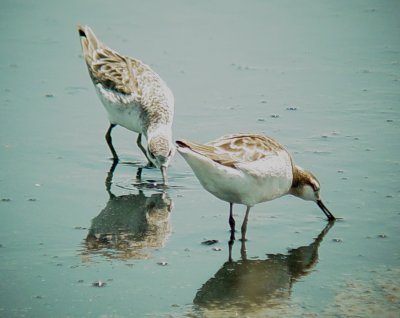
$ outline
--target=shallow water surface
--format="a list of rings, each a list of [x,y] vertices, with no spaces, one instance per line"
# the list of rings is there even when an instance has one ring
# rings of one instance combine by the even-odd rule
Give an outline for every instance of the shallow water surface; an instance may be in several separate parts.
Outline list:
[[[5,0],[0,3],[1,74],[0,97],[0,317],[192,317],[396,317],[400,309],[399,191],[400,153],[400,26],[398,1],[208,1],[71,1],[60,3]],[[176,101],[174,137],[204,142],[230,132],[254,132],[267,134],[285,144],[298,164],[314,172],[322,186],[321,194],[332,213],[341,219],[329,224],[317,205],[288,196],[253,207],[250,213],[246,243],[237,240],[229,250],[228,205],[204,191],[183,159],[177,153],[169,170],[170,187],[162,188],[160,171],[144,168],[141,181],[135,179],[137,168],[146,163],[136,144],[136,135],[119,127],[113,131],[114,144],[123,161],[113,166],[104,137],[108,125],[105,114],[92,86],[83,61],[76,27],[77,23],[89,24],[104,42],[120,52],[137,57],[151,65],[172,88]],[[234,208],[237,224],[241,223],[246,208],[237,204]]]

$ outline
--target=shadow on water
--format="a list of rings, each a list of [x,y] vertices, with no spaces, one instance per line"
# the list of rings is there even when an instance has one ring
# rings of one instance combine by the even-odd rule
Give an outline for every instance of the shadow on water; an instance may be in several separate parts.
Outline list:
[[[90,260],[90,255],[102,255],[112,259],[141,259],[150,257],[151,250],[163,246],[170,232],[170,212],[172,211],[173,203],[166,192],[155,193],[147,197],[140,188],[138,194],[131,194],[116,196],[111,190],[113,174],[117,164],[113,163],[105,181],[106,190],[109,195],[109,199],[106,205],[96,217],[92,219],[92,223],[87,236],[84,242],[84,260]]]
[[[312,268],[316,265],[318,258],[318,248],[324,237],[335,222],[331,220],[310,245],[289,250],[287,254],[267,254],[268,258],[264,260],[255,260],[247,259],[245,241],[241,241],[241,260],[232,261],[231,254],[232,243],[230,244],[229,259],[214,276],[205,283],[198,291],[193,301],[195,312],[206,313],[206,317],[219,317],[231,314],[245,316],[254,313],[261,313],[276,306],[282,305],[289,299],[293,284],[302,277],[309,274]]]

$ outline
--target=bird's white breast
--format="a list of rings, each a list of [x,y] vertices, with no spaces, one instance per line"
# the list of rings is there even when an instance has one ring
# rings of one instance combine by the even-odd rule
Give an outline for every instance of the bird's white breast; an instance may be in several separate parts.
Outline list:
[[[134,95],[127,95],[116,92],[109,89],[104,88],[101,84],[96,84],[96,90],[107,112],[108,118],[110,123],[119,125],[124,127],[129,130],[139,133],[142,133],[144,128],[142,120],[143,120],[144,111],[140,103],[137,102]]]
[[[208,191],[217,197],[227,202],[243,204],[251,206],[261,202],[272,200],[283,195],[287,194],[291,186],[293,177],[292,172],[291,160],[287,152],[283,151],[277,155],[257,161],[238,164],[236,168],[225,166],[215,162],[204,156],[185,148],[178,149],[193,170],[203,187]]]
[[[289,155],[286,151],[279,151],[276,155],[270,156],[257,161],[240,164],[237,165],[237,169],[243,171],[245,181],[248,185],[250,193],[246,194],[247,198],[243,199],[255,204],[266,201],[269,201],[284,195],[288,193],[292,185],[293,175],[291,159]]]

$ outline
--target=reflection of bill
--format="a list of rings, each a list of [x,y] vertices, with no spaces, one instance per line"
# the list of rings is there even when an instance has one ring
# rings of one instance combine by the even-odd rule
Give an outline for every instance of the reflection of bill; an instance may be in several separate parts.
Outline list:
[[[85,245],[87,254],[100,254],[111,258],[130,259],[138,259],[150,257],[150,250],[163,246],[170,232],[170,222],[169,218],[172,207],[172,200],[168,197],[167,193],[157,193],[147,196],[140,189],[138,194],[133,194],[117,196],[111,192],[111,184],[113,173],[115,167],[113,164],[106,180],[106,188],[110,197],[105,208],[101,211],[99,215],[92,219],[92,223],[85,241]]]
[[[242,255],[242,259],[238,261],[229,261],[224,264],[220,270],[199,289],[195,297],[194,302],[196,310],[207,313],[207,317],[223,317],[232,315],[240,317],[245,317],[247,313],[252,317],[251,313],[261,314],[274,306],[282,304],[289,298],[293,283],[303,276],[307,275],[317,262],[319,245],[329,230],[333,225],[335,221],[331,221],[311,244],[307,246],[303,246],[289,250],[287,254],[274,254],[268,255],[268,259],[262,260],[253,260],[247,259],[245,246],[241,247]]]

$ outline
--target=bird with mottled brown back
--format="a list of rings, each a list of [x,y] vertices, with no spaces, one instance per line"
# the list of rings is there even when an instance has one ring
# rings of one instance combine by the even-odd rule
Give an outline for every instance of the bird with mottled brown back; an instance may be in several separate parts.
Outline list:
[[[234,237],[235,223],[232,210],[233,204],[242,204],[247,206],[245,217],[242,226],[242,238],[244,241],[246,235],[248,215],[251,207],[259,203],[272,200],[288,194],[292,194],[305,200],[315,201],[330,221],[336,219],[323,203],[320,197],[320,183],[313,174],[294,164],[293,159],[285,147],[270,137],[257,134],[231,134],[204,144],[199,144],[184,140],[177,140],[178,151],[189,165],[204,188],[219,199],[229,202],[230,206],[229,223],[231,227],[232,241]]]
[[[118,125],[138,133],[137,144],[148,160],[148,167],[155,166],[161,170],[164,182],[167,183],[167,176],[166,171],[175,150],[172,140],[172,126],[174,111],[174,98],[172,92],[158,74],[140,60],[120,54],[108,47],[98,40],[93,31],[87,26],[78,26],[78,31],[81,41],[84,58],[97,93],[107,113],[110,125],[106,133],[106,140],[115,161],[119,160],[118,156],[112,143],[111,132],[114,127]],[[142,145],[142,134],[147,142],[147,148]],[[140,167],[138,175],[140,177],[142,171]]]

